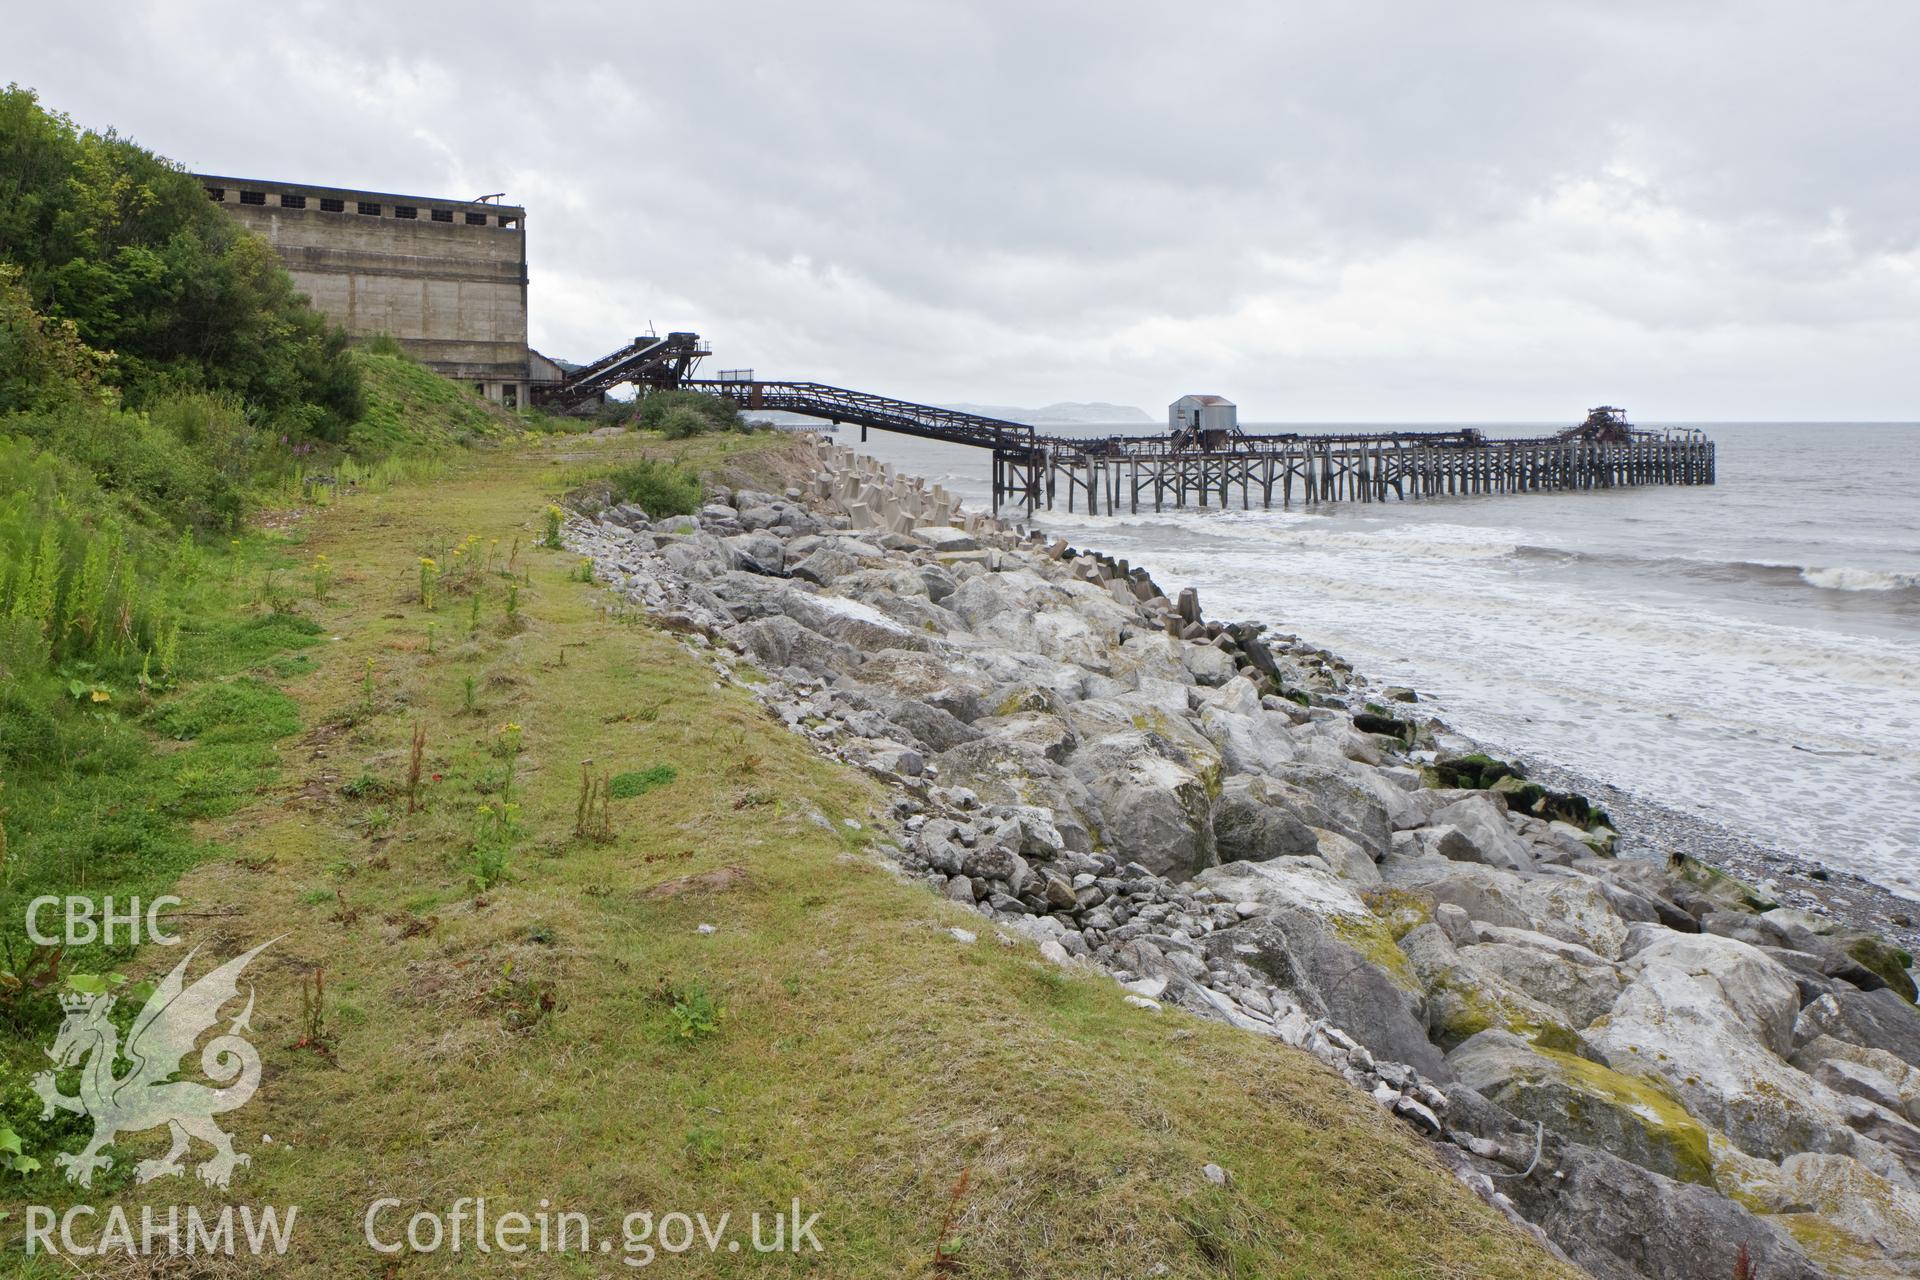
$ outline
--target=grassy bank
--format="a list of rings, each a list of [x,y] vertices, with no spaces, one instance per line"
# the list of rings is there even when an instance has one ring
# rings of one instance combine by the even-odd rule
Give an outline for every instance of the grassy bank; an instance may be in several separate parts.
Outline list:
[[[645,451],[740,479],[792,462],[778,437],[708,436],[677,442],[550,440],[466,456],[431,483],[345,497],[278,522],[304,590],[267,616],[298,616],[313,644],[227,670],[288,705],[268,790],[193,818],[196,858],[178,881],[189,940],[221,958],[278,936],[250,972],[265,1083],[228,1126],[254,1163],[234,1180],[237,1201],[301,1206],[294,1254],[280,1272],[301,1276],[381,1274],[361,1235],[368,1203],[393,1196],[382,1234],[402,1235],[407,1214],[484,1194],[499,1212],[577,1209],[616,1236],[625,1212],[782,1210],[799,1199],[825,1252],[661,1255],[656,1265],[683,1274],[1074,1276],[1277,1276],[1538,1276],[1559,1272],[1451,1179],[1403,1129],[1305,1055],[1182,1015],[1133,1010],[1109,981],[1064,976],[978,919],[893,878],[870,852],[878,792],[869,781],[819,759],[671,635],[616,611],[571,555],[541,547],[544,508],[561,490]],[[398,1259],[387,1275],[509,1269],[504,1259],[444,1253]],[[124,1203],[222,1203],[190,1178],[113,1192]],[[133,981],[165,973],[180,953],[155,947],[117,961]],[[69,1204],[74,1191],[43,1172],[8,1187],[39,1203]],[[604,1256],[536,1263],[561,1276],[613,1274]],[[129,1140],[117,1173],[165,1144],[153,1130]],[[24,1039],[9,1054],[9,1088],[34,1064]],[[1208,1161],[1230,1171],[1224,1188],[1201,1177]],[[70,1275],[51,1261],[26,1274]]]

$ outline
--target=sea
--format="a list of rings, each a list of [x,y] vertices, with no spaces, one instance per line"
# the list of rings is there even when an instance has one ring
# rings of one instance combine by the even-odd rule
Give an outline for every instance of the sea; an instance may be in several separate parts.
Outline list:
[[[1412,686],[1427,710],[1490,748],[1567,769],[1717,825],[1760,846],[1858,875],[1920,900],[1920,423],[1643,423],[1639,426],[1701,426],[1718,444],[1718,484],[1557,494],[1463,497],[1264,511],[1240,509],[1090,516],[1041,511],[1030,522],[1079,546],[1097,548],[1147,568],[1165,590],[1196,586],[1207,617],[1263,622],[1344,656],[1376,686]],[[838,440],[943,485],[980,510],[988,506],[989,458],[975,449],[841,427]],[[1244,424],[1248,430],[1406,430],[1450,424]],[[1079,425],[1042,428],[1057,435],[1141,434],[1154,427]],[[1527,437],[1557,429],[1547,424],[1513,424],[1487,433]]]

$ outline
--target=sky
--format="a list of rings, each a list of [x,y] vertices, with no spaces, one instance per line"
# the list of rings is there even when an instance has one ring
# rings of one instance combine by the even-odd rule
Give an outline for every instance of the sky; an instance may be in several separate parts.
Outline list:
[[[85,126],[118,131],[197,171],[457,198],[502,191],[528,209],[532,344],[553,355],[587,361],[650,328],[696,330],[712,343],[716,364],[936,402],[1114,401],[1158,413],[1178,394],[1213,391],[1238,401],[1244,422],[1577,422],[1592,404],[1625,404],[1637,421],[1920,419],[1920,5],[1908,0],[1668,0],[1156,4],[897,0],[703,0],[702,4],[159,0],[0,0],[0,72]]]

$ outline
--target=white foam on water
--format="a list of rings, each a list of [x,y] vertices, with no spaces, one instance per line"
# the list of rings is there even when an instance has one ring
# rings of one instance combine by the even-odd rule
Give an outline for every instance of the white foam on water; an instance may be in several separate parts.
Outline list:
[[[1713,428],[1721,444],[1719,485],[1265,511],[1003,514],[1146,567],[1164,588],[1198,587],[1208,617],[1258,619],[1349,657],[1375,683],[1409,684],[1450,724],[1494,746],[1565,766],[1713,820],[1755,839],[1910,892],[1920,891],[1920,844],[1910,812],[1920,781],[1920,539],[1909,507],[1920,482],[1920,427],[1717,427]],[[912,470],[943,472],[972,509],[986,508],[984,456],[875,435],[872,451]],[[1808,474],[1846,474],[1847,482],[1809,488]]]
[[[1799,576],[1810,585],[1830,590],[1849,591],[1888,591],[1920,588],[1920,573],[1907,573],[1858,568],[1836,567],[1832,568],[1803,568]]]

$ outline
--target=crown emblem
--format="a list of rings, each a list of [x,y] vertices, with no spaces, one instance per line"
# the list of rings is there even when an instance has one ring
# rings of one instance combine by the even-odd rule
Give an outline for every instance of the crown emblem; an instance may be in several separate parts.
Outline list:
[[[70,992],[62,994],[59,998],[61,1005],[66,1011],[72,1013],[84,1012],[90,1011],[98,997],[91,994]]]

